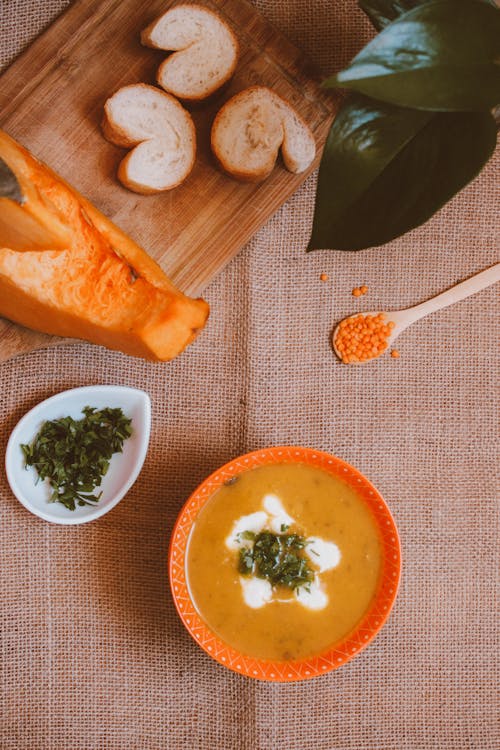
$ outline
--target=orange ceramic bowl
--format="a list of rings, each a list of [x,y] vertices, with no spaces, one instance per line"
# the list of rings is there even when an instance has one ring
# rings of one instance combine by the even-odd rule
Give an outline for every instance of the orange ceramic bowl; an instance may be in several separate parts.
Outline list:
[[[288,446],[280,446],[256,451],[237,458],[223,466],[207,478],[194,492],[185,504],[173,529],[169,553],[169,571],[172,594],[177,611],[187,630],[202,649],[222,665],[236,672],[256,679],[274,682],[289,682],[313,678],[337,668],[349,660],[369,644],[387,620],[397,594],[401,567],[401,556],[398,532],[388,507],[377,490],[359,471],[335,456],[308,448]],[[276,662],[246,656],[225,643],[209,629],[196,610],[190,596],[186,578],[186,550],[191,531],[201,508],[208,502],[216,490],[232,477],[250,469],[269,464],[294,462],[319,467],[354,488],[373,514],[380,536],[382,555],[382,566],[378,589],[367,611],[354,630],[343,640],[317,656],[291,662]]]

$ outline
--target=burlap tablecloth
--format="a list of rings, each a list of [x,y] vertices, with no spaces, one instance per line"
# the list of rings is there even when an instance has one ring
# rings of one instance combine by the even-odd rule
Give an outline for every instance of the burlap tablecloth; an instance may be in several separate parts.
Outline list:
[[[498,159],[467,189],[426,226],[384,248],[356,253],[329,252],[303,253],[311,222],[315,181],[313,176],[205,292],[213,310],[208,328],[177,362],[155,366],[84,344],[37,352],[0,365],[2,405],[0,447],[3,454],[10,430],[25,411],[56,391],[85,384],[118,383],[147,389],[154,403],[151,447],[142,474],[124,502],[96,523],[73,528],[50,525],[29,514],[10,494],[3,471],[0,479],[1,589],[1,748],[8,750],[143,750],[197,748],[209,750],[465,750],[498,750],[500,743],[498,700],[498,546],[497,463],[498,289],[491,289],[415,325],[400,342],[401,357],[357,368],[338,365],[327,342],[333,322],[354,309],[404,308],[495,262],[495,225],[498,196],[494,180]],[[395,516],[402,538],[404,565],[400,594],[390,620],[369,649],[340,670],[310,682],[287,685],[260,684],[224,670],[198,649],[178,620],[168,590],[166,560],[169,533],[182,502],[206,474],[241,452],[276,443],[306,444],[333,452],[360,468],[380,488]],[[347,62],[369,37],[370,29],[353,0],[260,0],[257,7],[328,72]],[[1,64],[6,64],[69,3],[65,0],[1,0],[2,24]],[[369,295],[356,303],[349,291],[363,282],[370,287]],[[329,273],[330,282],[319,282],[320,272]]]

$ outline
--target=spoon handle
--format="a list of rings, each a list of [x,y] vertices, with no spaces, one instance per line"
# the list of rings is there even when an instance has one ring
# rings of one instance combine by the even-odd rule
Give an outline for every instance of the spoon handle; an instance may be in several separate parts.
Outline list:
[[[428,300],[405,311],[405,318],[408,313],[409,322],[413,322],[427,315],[464,299],[492,285],[500,280],[500,262],[466,280],[461,282],[444,292]]]

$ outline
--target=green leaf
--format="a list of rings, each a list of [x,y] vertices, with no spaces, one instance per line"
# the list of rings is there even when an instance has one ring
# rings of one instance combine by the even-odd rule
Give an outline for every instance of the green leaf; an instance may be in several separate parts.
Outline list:
[[[358,4],[363,11],[369,18],[376,29],[380,30],[386,26],[401,15],[416,7],[431,2],[435,0],[358,0]],[[485,2],[497,8],[495,0],[482,0]]]
[[[431,2],[434,0],[357,0],[361,9],[369,18],[376,29],[380,30],[386,26],[399,16],[412,9],[427,2]]]
[[[357,95],[344,105],[334,121],[324,151],[319,174],[313,229],[308,249],[331,248],[342,250],[357,250],[383,244],[422,224],[479,172],[494,151],[496,139],[496,123],[490,113],[433,113],[401,108],[368,99]]]
[[[482,0],[436,0],[417,7],[401,16],[384,28],[354,59],[348,68],[324,82],[324,86],[350,88],[379,100],[405,107],[439,111],[474,111],[489,110],[500,101],[500,11]]]

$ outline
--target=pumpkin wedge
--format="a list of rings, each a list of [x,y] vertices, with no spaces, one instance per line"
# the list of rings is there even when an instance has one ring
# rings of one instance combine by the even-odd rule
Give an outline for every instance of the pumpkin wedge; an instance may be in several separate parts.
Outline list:
[[[131,355],[158,361],[168,360],[179,354],[205,324],[209,312],[207,303],[200,299],[190,299],[177,290],[154,260],[139,246],[61,178],[0,129],[0,156],[18,179],[24,200],[21,204],[9,198],[0,198],[0,315],[25,326],[49,334],[82,339]],[[8,241],[19,227],[19,242]],[[34,238],[32,245],[25,239],[29,235]],[[43,243],[36,240],[43,235]]]

